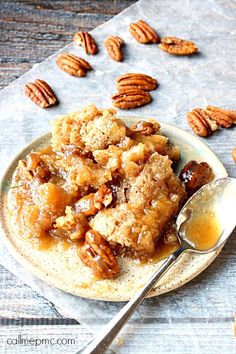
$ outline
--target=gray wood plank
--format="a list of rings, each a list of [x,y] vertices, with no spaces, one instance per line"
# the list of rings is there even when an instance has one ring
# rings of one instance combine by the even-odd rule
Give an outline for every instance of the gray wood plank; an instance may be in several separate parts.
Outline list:
[[[79,30],[90,30],[105,22],[136,1],[132,0],[116,1],[107,0],[103,1],[93,1],[89,0],[83,1],[39,1],[9,1],[0,1],[0,30],[1,34],[0,39],[0,50],[1,54],[0,63],[0,88],[2,88],[31,68],[34,63],[39,63],[60,48],[71,41],[74,33]]]
[[[229,322],[223,323],[200,324],[192,323],[175,323],[171,326],[167,324],[154,324],[156,325],[145,324],[127,325],[114,344],[112,349],[117,353],[127,354],[134,353],[143,354],[147,353],[154,354],[189,354],[190,352],[194,354],[204,353],[209,354],[224,354],[235,353],[235,339],[233,335],[233,325]],[[74,353],[80,348],[84,346],[92,337],[91,333],[86,329],[78,325],[76,326],[47,326],[3,327],[0,329],[1,353],[11,354],[26,353]],[[24,343],[32,338],[34,345],[24,345]],[[200,342],[195,339],[198,337],[202,338]],[[64,344],[57,344],[57,341]],[[51,340],[50,344],[46,343]]]
[[[0,317],[4,319],[5,318],[9,318],[22,317],[20,318],[32,317],[36,318],[43,317],[45,318],[58,317],[57,313],[53,309],[50,302],[44,298],[40,296],[34,291],[29,287],[24,285],[19,279],[14,276],[4,268],[0,265]]]

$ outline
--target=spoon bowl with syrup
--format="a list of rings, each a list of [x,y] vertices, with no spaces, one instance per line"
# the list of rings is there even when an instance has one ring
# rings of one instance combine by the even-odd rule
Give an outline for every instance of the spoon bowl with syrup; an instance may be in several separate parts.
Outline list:
[[[214,251],[221,247],[226,241],[236,226],[236,218],[234,214],[236,209],[236,179],[228,177],[213,181],[202,188],[189,199],[180,212],[176,222],[178,234],[181,244],[180,249],[192,250],[192,251],[200,253],[209,253]]]
[[[236,209],[236,179],[227,177],[216,180],[204,186],[195,193],[186,203],[181,210],[176,221],[178,237],[180,244],[179,248],[166,259],[158,270],[153,275],[135,297],[130,300],[117,314],[88,345],[77,353],[90,354],[100,354],[105,353],[124,325],[132,315],[148,294],[154,287],[159,279],[163,276],[184,252],[196,252],[200,254],[205,254],[215,251],[223,246],[236,226],[236,219],[235,215]]]

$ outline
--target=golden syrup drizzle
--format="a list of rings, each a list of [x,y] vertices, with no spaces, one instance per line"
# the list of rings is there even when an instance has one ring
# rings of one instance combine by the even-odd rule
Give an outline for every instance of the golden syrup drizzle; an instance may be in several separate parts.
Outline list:
[[[219,221],[216,214],[213,210],[203,210],[205,211],[193,214],[190,218],[186,223],[184,227],[185,237],[188,242],[195,248],[200,251],[207,250],[214,247],[218,241],[222,231]]]

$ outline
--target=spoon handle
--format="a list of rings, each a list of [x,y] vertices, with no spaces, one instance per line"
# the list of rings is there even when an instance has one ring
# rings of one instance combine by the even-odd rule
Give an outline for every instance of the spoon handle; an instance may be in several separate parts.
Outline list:
[[[182,252],[181,248],[175,252],[168,257],[164,262],[161,267],[157,270],[135,297],[130,300],[113,318],[108,324],[104,326],[97,336],[76,354],[101,354],[105,353],[108,348],[128,320],[132,315],[136,309],[142,302],[150,291],[152,290],[156,283],[170,267],[176,260]]]

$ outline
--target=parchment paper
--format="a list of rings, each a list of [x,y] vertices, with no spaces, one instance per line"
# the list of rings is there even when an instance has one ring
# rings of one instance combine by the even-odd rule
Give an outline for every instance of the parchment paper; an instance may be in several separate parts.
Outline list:
[[[115,77],[127,72],[139,72],[149,74],[159,80],[159,88],[152,92],[153,101],[150,105],[131,111],[119,111],[120,115],[156,116],[161,120],[190,131],[186,121],[186,112],[196,107],[203,107],[209,104],[235,109],[236,83],[235,45],[236,37],[236,5],[234,1],[220,0],[194,1],[158,0],[141,0],[92,32],[99,46],[99,54],[95,56],[86,56],[82,48],[72,43],[60,50],[79,55],[90,62],[94,70],[88,73],[85,78],[75,78],[59,70],[55,63],[56,53],[11,84],[0,93],[0,145],[1,149],[0,164],[2,171],[17,151],[32,140],[50,129],[50,122],[53,118],[79,109],[89,103],[94,103],[101,107],[112,106],[110,97],[115,91]],[[81,323],[90,326],[91,330],[104,323],[121,308],[123,304],[100,302],[87,300],[67,294],[50,286],[29,274],[14,260],[0,240],[0,263],[23,281],[55,304],[63,314],[76,319]],[[175,36],[194,41],[199,48],[199,54],[191,57],[179,57],[171,56],[159,49],[157,45],[139,45],[129,33],[128,26],[131,21],[136,21],[140,18],[145,20],[162,36]],[[22,92],[23,84],[37,78],[44,79],[53,87],[60,101],[59,107],[44,110],[32,103]],[[235,176],[235,167],[231,158],[231,151],[236,143],[235,129],[229,129],[213,135],[206,141],[223,162],[230,175]],[[113,33],[122,37],[126,43],[123,63],[116,63],[108,57],[102,44],[105,38]],[[134,321],[142,318],[141,309],[133,317]]]

